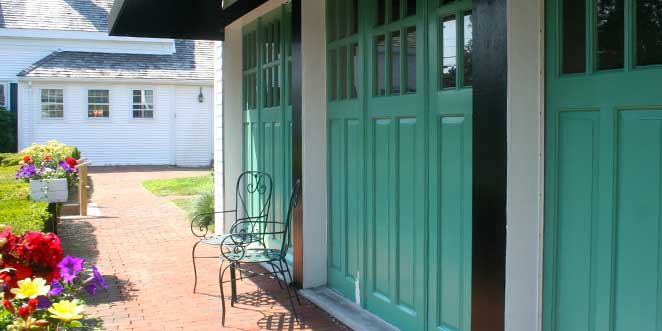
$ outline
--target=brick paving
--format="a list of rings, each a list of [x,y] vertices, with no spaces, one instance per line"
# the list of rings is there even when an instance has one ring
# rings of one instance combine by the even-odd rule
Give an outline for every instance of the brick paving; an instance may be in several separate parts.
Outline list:
[[[199,279],[197,293],[192,293],[193,275],[190,254],[195,239],[191,234],[183,212],[166,198],[156,197],[142,187],[142,181],[149,179],[193,176],[207,174],[207,170],[183,169],[168,167],[99,167],[91,169],[93,193],[91,200],[99,206],[102,217],[67,221],[59,226],[65,253],[84,257],[90,262],[97,265],[108,281],[110,288],[88,301],[88,313],[97,315],[103,322],[103,330],[138,330],[142,331],[163,330],[312,330],[320,331],[335,330],[349,330],[303,298],[297,309],[303,320],[301,324],[294,323],[285,294],[273,280],[260,278],[240,281],[238,285],[239,303],[233,308],[228,306],[225,329],[220,326],[220,293],[217,283],[218,261],[214,259],[198,260]],[[217,250],[200,247],[199,254],[218,254]],[[230,292],[228,283],[225,288],[226,297]]]

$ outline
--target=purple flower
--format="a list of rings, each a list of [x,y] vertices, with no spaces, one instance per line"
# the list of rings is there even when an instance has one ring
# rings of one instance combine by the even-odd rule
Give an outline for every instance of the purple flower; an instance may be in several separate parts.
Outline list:
[[[99,287],[107,290],[108,286],[104,278],[98,270],[96,266],[92,266],[92,276],[86,280],[83,284],[83,289],[93,296],[96,295],[97,289]]]
[[[35,164],[27,163],[21,166],[18,171],[16,175],[16,179],[19,180],[23,179],[26,180],[31,178],[37,174],[37,168],[33,165]]]
[[[52,306],[52,302],[49,298],[44,296],[40,296],[39,298],[38,296],[38,303],[37,308],[42,309],[46,309]]]
[[[58,265],[60,269],[60,273],[62,278],[65,283],[72,283],[77,276],[79,272],[83,269],[84,259],[70,256],[66,256]]]
[[[57,280],[53,280],[51,284],[51,288],[48,294],[48,295],[53,296],[58,296],[63,293],[64,289],[64,288]]]
[[[92,282],[85,284],[83,287],[90,295],[95,296],[97,291],[97,287],[95,283],[93,282]]]
[[[70,173],[71,171],[71,169],[67,163],[63,160],[62,159],[59,163],[60,168],[62,168],[65,172]]]
[[[98,286],[106,290],[108,289],[108,286],[104,278],[98,270],[96,266],[93,266],[92,271],[93,271],[93,275],[94,283]]]

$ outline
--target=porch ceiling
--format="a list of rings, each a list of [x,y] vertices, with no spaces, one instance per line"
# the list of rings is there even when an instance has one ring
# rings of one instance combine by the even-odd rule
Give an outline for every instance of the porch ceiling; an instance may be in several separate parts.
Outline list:
[[[239,0],[224,8],[221,0],[198,0],[192,1],[170,0],[115,0],[109,16],[109,35],[117,36],[187,39],[224,40],[224,27],[262,4],[268,0]]]

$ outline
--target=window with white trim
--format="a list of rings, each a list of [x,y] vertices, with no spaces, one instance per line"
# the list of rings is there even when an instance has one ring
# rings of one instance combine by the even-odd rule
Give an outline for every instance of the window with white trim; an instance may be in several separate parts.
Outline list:
[[[133,90],[133,118],[154,118],[154,94],[153,90],[144,90]]]
[[[105,89],[92,89],[88,91],[88,118],[109,118],[109,90]]]
[[[63,118],[64,113],[63,94],[63,89],[41,89],[41,112],[42,118]]]

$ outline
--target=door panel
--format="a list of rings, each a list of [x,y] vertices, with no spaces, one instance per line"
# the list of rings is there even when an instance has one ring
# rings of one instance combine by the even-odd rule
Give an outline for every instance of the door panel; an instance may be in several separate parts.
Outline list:
[[[255,170],[267,172],[272,176],[274,186],[270,214],[270,221],[286,219],[291,186],[291,108],[289,99],[291,50],[289,34],[289,21],[290,9],[288,5],[284,5],[243,27],[243,47],[242,51],[243,69],[243,119],[244,123],[243,156],[243,170]],[[281,244],[274,240],[268,244],[275,246]]]
[[[662,81],[662,59],[656,55],[660,48],[651,36],[662,34],[662,24],[649,18],[662,13],[662,6],[636,0],[591,1],[547,0],[546,179],[543,331],[660,330],[662,294],[661,231],[662,184],[660,162],[662,142],[661,119],[662,99],[657,82]]]
[[[660,313],[662,272],[661,253],[662,246],[660,210],[662,198],[661,192],[662,122],[662,111],[658,110],[618,111],[618,129],[616,187],[616,214],[615,223],[616,233],[614,245],[615,257],[614,298],[614,310],[615,330],[659,330],[662,326],[659,319]]]
[[[364,307],[403,330],[470,330],[471,244],[471,183],[472,127],[471,56],[472,42],[471,1],[343,0],[327,0],[328,125],[329,245],[329,285],[350,299],[359,301]],[[452,25],[446,24],[446,37],[452,34],[455,46],[443,40],[441,18],[450,15],[456,17]],[[442,69],[446,72],[445,80],[454,82],[450,86],[440,85]],[[444,61],[444,55],[454,58],[454,62]]]

